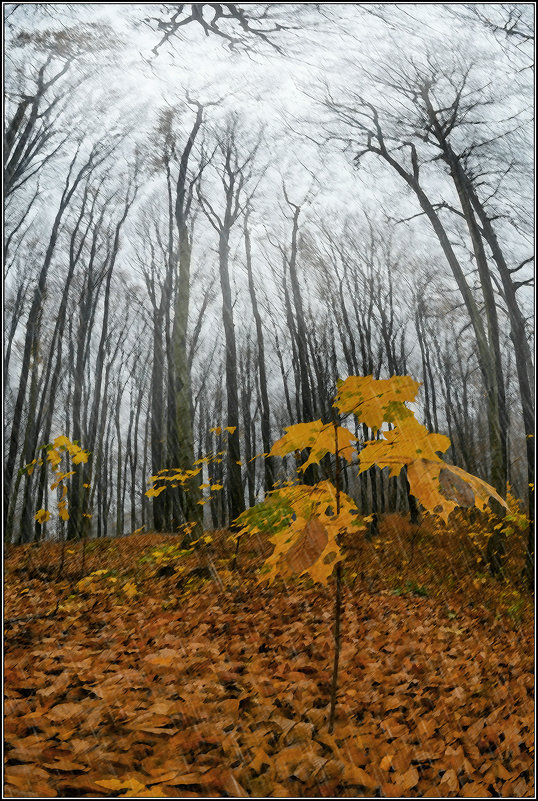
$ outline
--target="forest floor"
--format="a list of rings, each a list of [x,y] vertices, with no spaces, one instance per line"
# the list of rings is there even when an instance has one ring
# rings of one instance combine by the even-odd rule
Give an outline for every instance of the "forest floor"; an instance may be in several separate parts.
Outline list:
[[[522,555],[520,543],[508,543],[512,573],[502,582],[488,576],[478,545],[462,532],[414,534],[405,520],[391,515],[381,524],[379,537],[347,548],[344,575],[342,638],[337,712],[333,734],[327,732],[333,655],[333,583],[322,587],[300,580],[270,585],[257,583],[256,569],[263,562],[262,544],[240,544],[238,571],[229,570],[234,547],[223,532],[215,532],[201,554],[179,555],[178,537],[145,533],[88,542],[81,580],[82,544],[67,544],[62,578],[57,578],[61,547],[59,543],[8,547],[5,560],[5,795],[9,797],[421,797],[533,797],[533,601],[519,584]]]

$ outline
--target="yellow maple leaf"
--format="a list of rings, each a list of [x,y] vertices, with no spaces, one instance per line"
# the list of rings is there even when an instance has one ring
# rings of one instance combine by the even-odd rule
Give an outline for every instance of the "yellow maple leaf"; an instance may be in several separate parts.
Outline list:
[[[34,519],[40,524],[42,524],[50,519],[51,516],[49,511],[44,509],[41,509],[35,514]]]
[[[338,385],[334,406],[344,415],[354,413],[360,421],[373,430],[379,429],[383,422],[396,422],[405,417],[410,413],[404,404],[415,400],[420,384],[409,376],[393,376],[388,379],[375,379],[371,376],[350,376]]]
[[[383,432],[383,439],[367,442],[359,455],[361,473],[375,465],[382,469],[386,467],[390,468],[390,477],[397,476],[403,467],[409,464],[418,458],[428,459],[434,461],[441,461],[436,451],[445,452],[451,444],[449,438],[441,434],[431,433],[415,419],[411,412],[408,417],[399,421],[398,425],[390,431]]]
[[[53,490],[57,488],[61,482],[73,475],[75,475],[75,471],[70,471],[63,473],[56,473],[55,481],[50,485],[50,489]],[[66,491],[67,493],[67,488],[64,486],[64,495]]]
[[[356,450],[350,443],[356,441],[356,436],[346,428],[341,426],[337,426],[335,435],[335,428],[333,424],[326,424],[321,429],[310,451],[309,457],[305,463],[300,466],[299,470],[304,472],[309,465],[320,462],[323,457],[329,453],[334,454],[338,448],[338,455],[350,463]]]
[[[459,468],[440,460],[417,459],[408,466],[407,475],[411,492],[426,510],[438,516],[446,523],[452,511],[459,506],[467,507],[475,506],[483,511],[487,508],[490,499],[493,498],[508,510],[507,504],[489,484]]]
[[[53,443],[53,448],[59,448],[68,449],[72,444],[68,437],[64,435],[59,435],[61,436],[56,437]]]
[[[126,789],[134,791],[140,791],[148,789],[146,785],[141,783],[133,777],[126,777],[121,779],[114,779],[96,780],[95,783],[107,789],[115,790]]]
[[[79,449],[72,457],[73,464],[87,463],[89,456],[89,452],[84,451]]]
[[[26,465],[24,469],[26,470],[27,475],[31,476],[34,470],[35,465],[37,461],[37,459],[33,459],[30,463]]]
[[[134,597],[138,594],[138,591],[135,584],[132,582],[128,582],[122,588],[128,598],[132,599]]]
[[[292,508],[293,516],[291,522],[268,539],[274,546],[274,551],[265,561],[259,580],[272,582],[279,576],[283,577],[308,573],[314,581],[326,584],[336,564],[341,558],[337,536],[349,529],[358,530],[357,510],[352,499],[343,492],[338,493],[332,482],[324,481],[314,485],[288,485],[274,492],[280,506],[283,502]],[[257,530],[256,519],[245,526],[242,532],[252,534]],[[266,513],[270,511],[273,504],[270,495],[265,505]]]
[[[285,428],[285,434],[278,440],[273,445],[269,453],[269,457],[276,456],[284,456],[296,450],[301,450],[313,446],[323,426],[321,419],[307,423],[299,423]]]
[[[298,450],[310,449],[310,453],[306,462],[298,468],[303,472],[312,464],[317,463],[328,453],[335,454],[338,446],[338,455],[351,462],[355,449],[350,443],[356,441],[356,436],[345,427],[337,426],[337,432],[335,436],[335,426],[331,423],[324,425],[320,419],[309,423],[299,423],[285,428],[285,434],[272,446],[269,456],[283,456]]]
[[[274,538],[270,539],[276,546],[273,553],[266,561],[264,567],[267,572],[260,574],[260,581],[267,580],[271,583],[278,575],[284,578],[307,573],[315,581],[326,585],[329,577],[333,570],[335,565],[341,558],[340,550],[335,538],[336,532],[325,527],[319,518],[312,518],[306,521],[298,517],[285,532],[281,532]]]
[[[55,468],[61,462],[62,458],[60,454],[53,447],[47,451],[47,460],[51,463],[53,468]]]
[[[145,494],[148,497],[156,497],[162,492],[166,489],[166,486],[160,486],[162,487],[155,488],[153,487],[146,491]]]

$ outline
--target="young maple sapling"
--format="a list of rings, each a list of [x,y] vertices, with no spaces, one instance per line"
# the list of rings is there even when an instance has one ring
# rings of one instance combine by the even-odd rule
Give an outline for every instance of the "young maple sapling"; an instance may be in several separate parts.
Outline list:
[[[375,379],[371,376],[351,376],[338,384],[334,405],[340,416],[355,415],[358,421],[374,431],[381,431],[382,439],[368,442],[359,450],[356,435],[338,423],[338,419],[326,424],[320,420],[299,423],[286,428],[284,434],[273,446],[268,456],[273,457],[309,450],[309,456],[297,470],[302,474],[310,465],[317,464],[328,454],[335,455],[335,482],[321,481],[312,486],[290,483],[271,492],[262,503],[243,512],[235,522],[240,526],[238,536],[268,532],[268,520],[273,528],[269,541],[276,546],[261,568],[260,581],[306,575],[325,586],[335,569],[334,656],[332,675],[329,732],[334,727],[341,639],[341,608],[342,554],[338,540],[341,535],[366,530],[365,519],[361,521],[355,501],[340,489],[340,458],[350,463],[357,454],[360,474],[375,465],[381,469],[388,467],[390,476],[395,477],[405,468],[411,493],[427,512],[440,518],[447,524],[450,513],[457,507],[477,507],[484,511],[492,498],[507,510],[506,503],[489,484],[459,468],[445,462],[440,455],[451,445],[449,437],[429,431],[416,420],[414,413],[406,404],[414,403],[420,384],[408,376],[393,376],[388,379]],[[383,424],[391,424],[391,430],[383,430]]]

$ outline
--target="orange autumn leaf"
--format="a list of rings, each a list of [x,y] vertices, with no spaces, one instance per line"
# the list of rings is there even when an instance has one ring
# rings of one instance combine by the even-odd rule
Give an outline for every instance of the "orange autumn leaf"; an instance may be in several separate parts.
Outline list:
[[[306,525],[301,535],[286,553],[284,558],[290,571],[300,574],[315,563],[325,548],[328,542],[328,535],[327,531],[319,521],[313,518]]]
[[[441,460],[435,461],[424,459],[417,459],[408,466],[407,474],[411,492],[428,512],[438,515],[447,524],[449,516],[458,506],[467,507],[475,505],[481,510],[486,510],[491,497],[508,510],[507,504],[489,484],[459,468],[449,465]]]
[[[404,790],[409,790],[417,785],[419,778],[419,774],[416,768],[411,767],[400,777],[398,778],[398,782]]]
[[[308,573],[313,580],[322,584],[326,584],[330,575],[333,571],[335,565],[341,558],[340,549],[336,541],[336,531],[327,529],[316,517],[305,521],[301,518],[297,518],[288,529],[272,538],[275,549],[264,565],[266,572],[260,573],[260,580],[272,582],[277,576],[283,577]]]
[[[107,789],[116,790],[126,789],[136,791],[143,791],[147,789],[146,785],[142,783],[135,778],[131,777],[125,777],[127,778],[118,779],[114,778],[102,780],[96,780],[95,783]]]

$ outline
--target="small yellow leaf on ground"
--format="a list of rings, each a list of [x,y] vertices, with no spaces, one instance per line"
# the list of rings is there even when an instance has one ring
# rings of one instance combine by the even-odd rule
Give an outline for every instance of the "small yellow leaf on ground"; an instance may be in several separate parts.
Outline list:
[[[128,598],[132,598],[136,596],[138,592],[138,591],[135,584],[131,582],[129,582],[123,586],[123,590],[127,596]]]

